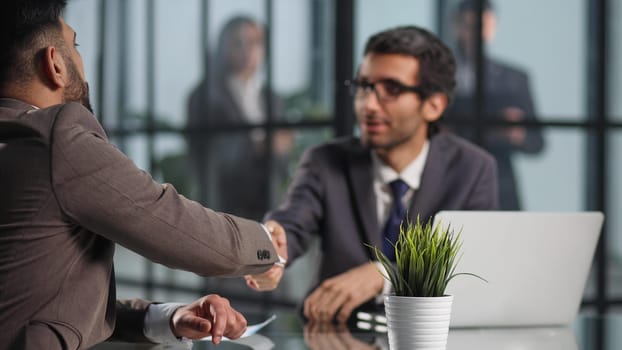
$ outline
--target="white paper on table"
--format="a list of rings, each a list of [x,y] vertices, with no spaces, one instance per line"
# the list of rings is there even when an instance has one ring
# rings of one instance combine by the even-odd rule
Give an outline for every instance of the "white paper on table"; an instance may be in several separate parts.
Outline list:
[[[276,319],[276,315],[273,315],[269,317],[269,318],[262,322],[258,324],[247,326],[246,330],[240,338],[244,338],[252,335],[256,333],[274,320]],[[212,336],[208,336],[200,339],[197,341],[210,341],[212,340]],[[224,341],[230,341],[232,340],[228,338],[223,336],[222,339]]]

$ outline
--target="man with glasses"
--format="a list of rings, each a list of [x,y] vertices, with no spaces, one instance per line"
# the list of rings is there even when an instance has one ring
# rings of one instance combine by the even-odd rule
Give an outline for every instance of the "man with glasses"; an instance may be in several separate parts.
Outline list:
[[[322,260],[319,269],[319,279],[304,302],[304,316],[313,321],[346,321],[354,309],[360,306],[374,306],[375,297],[389,291],[366,244],[382,247],[385,240],[396,238],[382,234],[396,208],[401,208],[400,220],[406,212],[412,221],[418,216],[425,222],[440,210],[487,210],[497,208],[497,177],[495,160],[480,148],[452,134],[440,131],[435,124],[443,114],[452,97],[455,83],[455,62],[450,50],[434,35],[421,28],[410,26],[380,32],[369,39],[356,77],[347,83],[351,88],[361,138],[351,137],[341,138],[309,149],[303,156],[283,204],[266,216],[270,225],[286,231],[290,263],[304,253],[315,236],[321,239]],[[247,279],[255,287],[272,286],[281,275],[269,273]]]

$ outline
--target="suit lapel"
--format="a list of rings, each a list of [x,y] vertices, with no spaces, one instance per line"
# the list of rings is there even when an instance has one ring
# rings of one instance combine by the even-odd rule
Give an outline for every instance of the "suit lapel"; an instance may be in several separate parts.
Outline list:
[[[435,210],[442,200],[444,195],[443,184],[445,180],[445,176],[447,167],[447,158],[443,148],[442,139],[442,135],[437,135],[430,139],[430,149],[422,175],[419,188],[415,193],[413,200],[410,206],[409,217],[414,221],[419,214],[423,224],[431,216],[435,214]]]
[[[228,125],[233,124],[246,124],[246,119],[241,108],[235,100],[232,92],[227,81],[224,77],[217,77],[205,92],[206,101],[208,101],[210,105],[217,106],[222,115],[217,115],[209,116],[212,118],[211,122],[215,124],[224,124]]]
[[[246,123],[246,117],[243,112],[240,105],[235,101],[233,93],[227,83],[223,90],[223,106],[227,113],[230,118],[229,122],[231,123],[242,124]]]
[[[349,154],[348,162],[349,182],[351,189],[353,204],[360,224],[359,233],[364,242],[380,247],[381,240],[379,232],[380,232],[377,217],[376,198],[373,186],[373,177],[371,157],[368,149],[358,145],[352,145],[353,150]],[[352,141],[358,143],[358,139]]]

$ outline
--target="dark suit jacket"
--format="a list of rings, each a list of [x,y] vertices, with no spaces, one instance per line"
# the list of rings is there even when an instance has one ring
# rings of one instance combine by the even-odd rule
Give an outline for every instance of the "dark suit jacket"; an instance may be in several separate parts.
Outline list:
[[[321,238],[322,257],[318,282],[375,259],[365,243],[380,247],[382,240],[381,223],[377,222],[376,198],[373,187],[371,151],[361,145],[358,138],[345,138],[309,149],[304,153],[284,203],[276,210],[268,214],[266,218],[275,220],[282,224],[287,232],[289,263],[306,251],[311,240],[315,235]],[[415,192],[408,212],[412,220],[419,214],[422,220],[426,220],[440,210],[496,209],[497,205],[497,181],[495,161],[490,155],[477,147],[449,133],[440,133],[431,137],[429,154],[422,175],[420,188]]]
[[[258,223],[211,211],[179,195],[171,185],[156,183],[111,144],[94,116],[79,104],[71,103],[38,110],[17,100],[0,99],[0,248],[0,349],[83,349],[109,338],[115,328],[115,336],[133,339],[142,339],[143,318],[148,302],[137,300],[116,303],[113,264],[114,242],[118,243],[154,261],[173,268],[188,270],[203,275],[240,275],[265,271],[276,261],[276,254],[266,234]]]
[[[515,107],[523,110],[525,121],[532,121],[536,119],[534,105],[529,85],[528,75],[521,70],[491,59],[486,59],[484,63],[485,71],[485,84],[484,119],[503,120],[502,110],[509,107]],[[481,145],[495,157],[498,165],[499,181],[500,209],[507,210],[518,210],[522,208],[511,157],[513,153],[518,152],[533,154],[541,151],[544,143],[540,128],[526,128],[526,139],[520,144],[511,143],[502,129],[492,129],[482,134]],[[467,120],[483,116],[474,116],[474,93],[469,95],[457,95],[445,114],[445,121]],[[453,129],[462,136],[472,141],[476,141],[476,132],[474,128],[467,126],[458,126]]]
[[[208,197],[202,198],[219,210],[255,219],[261,219],[269,208],[269,181],[276,183],[285,182],[287,161],[285,155],[275,155],[272,169],[268,168],[267,154],[264,144],[258,144],[251,136],[251,128],[244,128],[232,131],[231,127],[246,127],[250,126],[241,108],[237,103],[225,77],[219,75],[209,82],[203,80],[191,93],[188,103],[188,124],[192,132],[189,136],[188,141],[191,158],[196,169],[200,185],[206,189]],[[264,101],[270,96],[274,120],[281,117],[281,103],[277,96],[264,88],[262,94]],[[212,134],[199,133],[198,130],[211,130]],[[263,113],[267,113],[266,107]]]

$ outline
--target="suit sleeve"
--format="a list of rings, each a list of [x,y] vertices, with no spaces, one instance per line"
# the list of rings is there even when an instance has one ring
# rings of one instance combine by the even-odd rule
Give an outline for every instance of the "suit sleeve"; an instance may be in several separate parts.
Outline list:
[[[527,74],[523,72],[519,72],[520,76],[519,80],[520,82],[518,90],[519,90],[518,94],[521,96],[522,106],[524,106],[525,118],[528,121],[535,121],[537,118],[529,81]],[[516,147],[521,151],[526,153],[533,154],[540,152],[544,146],[544,140],[541,132],[541,128],[537,127],[528,127],[526,130],[526,134],[525,141]]]
[[[316,149],[309,149],[304,152],[289,188],[285,200],[279,208],[267,214],[265,219],[278,221],[284,228],[287,234],[288,254],[288,263],[292,262],[298,257],[306,252],[315,235],[319,232],[323,215],[323,209],[324,187],[320,171],[327,168],[319,163]]]
[[[486,156],[477,171],[478,171],[477,179],[468,197],[465,210],[497,210],[499,206],[498,201],[498,178],[496,161],[490,156]]]
[[[120,244],[157,263],[207,276],[238,276],[264,272],[277,261],[277,255],[269,238],[259,223],[210,210],[178,194],[172,185],[156,183],[150,175],[136,167],[134,163],[108,141],[96,120],[82,106],[75,104],[66,104],[57,116],[51,142],[52,182],[57,200],[68,218],[76,224]]]
[[[506,79],[507,89],[504,108],[493,113],[504,113],[503,109],[508,108],[510,107],[517,108],[522,111],[524,120],[531,123],[537,119],[528,76],[525,72],[513,69],[506,71],[505,81]],[[544,140],[541,132],[541,128],[532,126],[533,127],[525,127],[525,138],[520,144],[514,144],[506,134],[506,128],[493,128],[484,133],[485,143],[488,149],[495,150],[499,150],[516,151],[531,154],[535,154],[541,151],[544,146]]]

